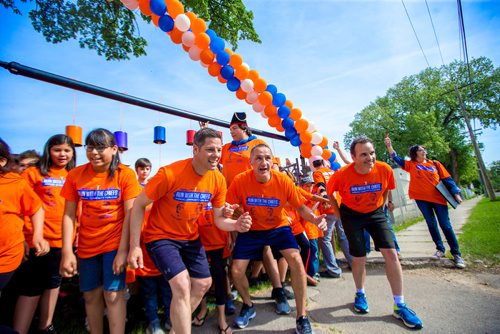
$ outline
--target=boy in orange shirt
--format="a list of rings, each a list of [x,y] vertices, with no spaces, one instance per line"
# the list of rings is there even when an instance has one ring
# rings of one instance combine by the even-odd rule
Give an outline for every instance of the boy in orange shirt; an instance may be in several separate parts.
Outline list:
[[[297,208],[299,214],[304,218],[323,228],[327,225],[323,215],[317,217],[304,203],[304,199],[291,179],[284,174],[271,170],[273,156],[270,148],[265,144],[259,144],[252,149],[250,156],[250,162],[253,169],[240,174],[234,179],[228,190],[227,202],[232,204],[232,208],[241,206],[244,212],[250,216],[252,220],[251,230],[247,233],[239,233],[233,253],[232,275],[236,286],[243,300],[244,305],[234,324],[240,328],[245,328],[256,315],[256,311],[251,299],[248,289],[248,281],[245,274],[248,265],[251,259],[260,257],[265,246],[272,246],[279,250],[288,262],[292,277],[292,285],[295,295],[297,310],[296,333],[312,333],[312,329],[306,314],[306,275],[296,240],[292,233],[284,208],[287,203]]]
[[[364,229],[368,231],[374,241],[376,250],[380,251],[384,258],[386,269],[386,275],[390,284],[394,300],[394,317],[401,319],[407,327],[417,329],[422,328],[422,322],[414,312],[405,305],[403,293],[403,277],[401,265],[398,258],[390,228],[383,210],[383,206],[387,199],[388,191],[395,188],[395,181],[391,167],[385,163],[377,161],[372,140],[366,137],[357,137],[352,143],[350,149],[353,162],[337,171],[330,180],[327,186],[327,191],[334,208],[336,216],[342,220],[349,243],[352,259],[352,273],[357,291],[355,295],[354,309],[357,313],[366,314],[369,310],[364,289],[366,274],[366,255]],[[334,191],[338,191],[343,200],[340,209],[333,196]]]
[[[141,227],[144,219],[144,212],[147,205],[153,203],[147,227],[144,232],[144,239],[148,252],[156,266],[168,281],[172,290],[171,319],[174,333],[191,333],[191,314],[198,305],[211,284],[211,277],[205,252],[200,242],[197,221],[207,203],[212,202],[215,222],[221,230],[243,232],[248,230],[251,224],[251,219],[248,214],[242,214],[237,221],[223,217],[223,209],[225,205],[226,185],[224,177],[217,170],[222,148],[220,133],[210,128],[202,128],[194,136],[192,158],[175,162],[159,169],[156,175],[148,182],[143,191],[137,198],[132,210],[130,246],[128,262],[133,269],[143,266],[143,257],[140,242]]]

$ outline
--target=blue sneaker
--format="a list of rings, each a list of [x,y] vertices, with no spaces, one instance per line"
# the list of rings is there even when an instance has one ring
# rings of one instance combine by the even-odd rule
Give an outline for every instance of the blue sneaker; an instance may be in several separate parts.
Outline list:
[[[236,309],[234,305],[234,303],[232,299],[228,298],[226,301],[225,306],[225,314],[228,315],[232,315],[236,313]]]
[[[241,329],[246,328],[251,320],[256,317],[256,311],[254,305],[250,306],[243,304],[243,306],[240,312],[240,315],[236,318],[235,322],[235,326]]]
[[[354,307],[354,311],[361,314],[365,314],[369,312],[369,309],[368,304],[366,299],[366,295],[363,293],[357,292],[355,296]]]
[[[275,312],[280,315],[285,315],[290,314],[291,310],[290,306],[287,299],[285,292],[283,288],[275,288],[277,289],[273,289],[273,293],[276,305],[275,306]]]
[[[296,322],[296,334],[314,334],[314,332],[312,329],[311,325],[307,316],[302,316],[297,319]]]
[[[423,327],[422,322],[419,318],[414,311],[407,307],[406,304],[402,303],[400,304],[394,305],[394,309],[393,316],[398,319],[402,320],[405,326],[409,328],[416,329],[420,329]]]

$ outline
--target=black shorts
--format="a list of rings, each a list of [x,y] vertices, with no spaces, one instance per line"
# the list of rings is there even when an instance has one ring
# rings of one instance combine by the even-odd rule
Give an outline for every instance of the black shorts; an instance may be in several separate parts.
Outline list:
[[[361,213],[353,210],[341,203],[340,209],[341,219],[345,233],[349,242],[349,249],[352,256],[357,257],[362,257],[366,256],[364,229],[369,233],[373,240],[377,251],[381,248],[395,248],[395,246],[391,230],[384,213],[383,206],[369,213]]]
[[[32,247],[27,261],[23,262],[17,270],[14,277],[18,290],[19,295],[32,297],[35,296],[40,296],[46,290],[54,289],[60,287],[62,278],[59,273],[59,267],[61,259],[61,248],[51,248],[49,252],[46,255],[37,257],[35,254],[36,250]]]

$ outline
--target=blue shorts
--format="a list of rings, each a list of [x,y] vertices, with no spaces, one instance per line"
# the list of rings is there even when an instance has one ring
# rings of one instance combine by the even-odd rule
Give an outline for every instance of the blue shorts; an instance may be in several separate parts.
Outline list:
[[[290,226],[285,226],[276,229],[259,231],[249,231],[245,233],[239,233],[236,240],[235,247],[233,251],[233,259],[244,259],[255,260],[262,259],[263,248],[266,246],[270,246],[275,250],[279,251],[293,248],[298,249],[298,245]]]
[[[196,240],[181,240],[161,239],[145,244],[150,257],[158,269],[168,281],[181,272],[187,270],[191,278],[207,278],[211,277],[207,259],[204,249],[199,238]]]
[[[112,265],[118,250],[114,250],[106,253],[100,254],[91,258],[79,259],[80,290],[82,292],[88,292],[102,286],[104,291],[119,291],[125,289],[125,284],[126,272],[124,271],[118,275],[114,275]]]

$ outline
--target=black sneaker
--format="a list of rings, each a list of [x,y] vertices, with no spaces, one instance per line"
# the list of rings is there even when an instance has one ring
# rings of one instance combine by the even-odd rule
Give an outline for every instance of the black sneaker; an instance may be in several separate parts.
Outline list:
[[[341,274],[333,273],[330,272],[326,270],[324,271],[319,273],[321,277],[328,278],[334,278],[336,279],[341,277]]]
[[[291,310],[290,306],[287,300],[284,290],[284,288],[274,288],[273,291],[274,299],[276,304],[275,307],[275,312],[280,315],[285,315],[290,314]]]
[[[314,332],[307,316],[302,316],[297,319],[296,322],[296,334],[314,334]]]
[[[42,330],[38,330],[38,332],[39,334],[43,334],[47,333],[48,334],[55,334],[57,333],[53,325],[54,324],[51,324],[46,328]]]

